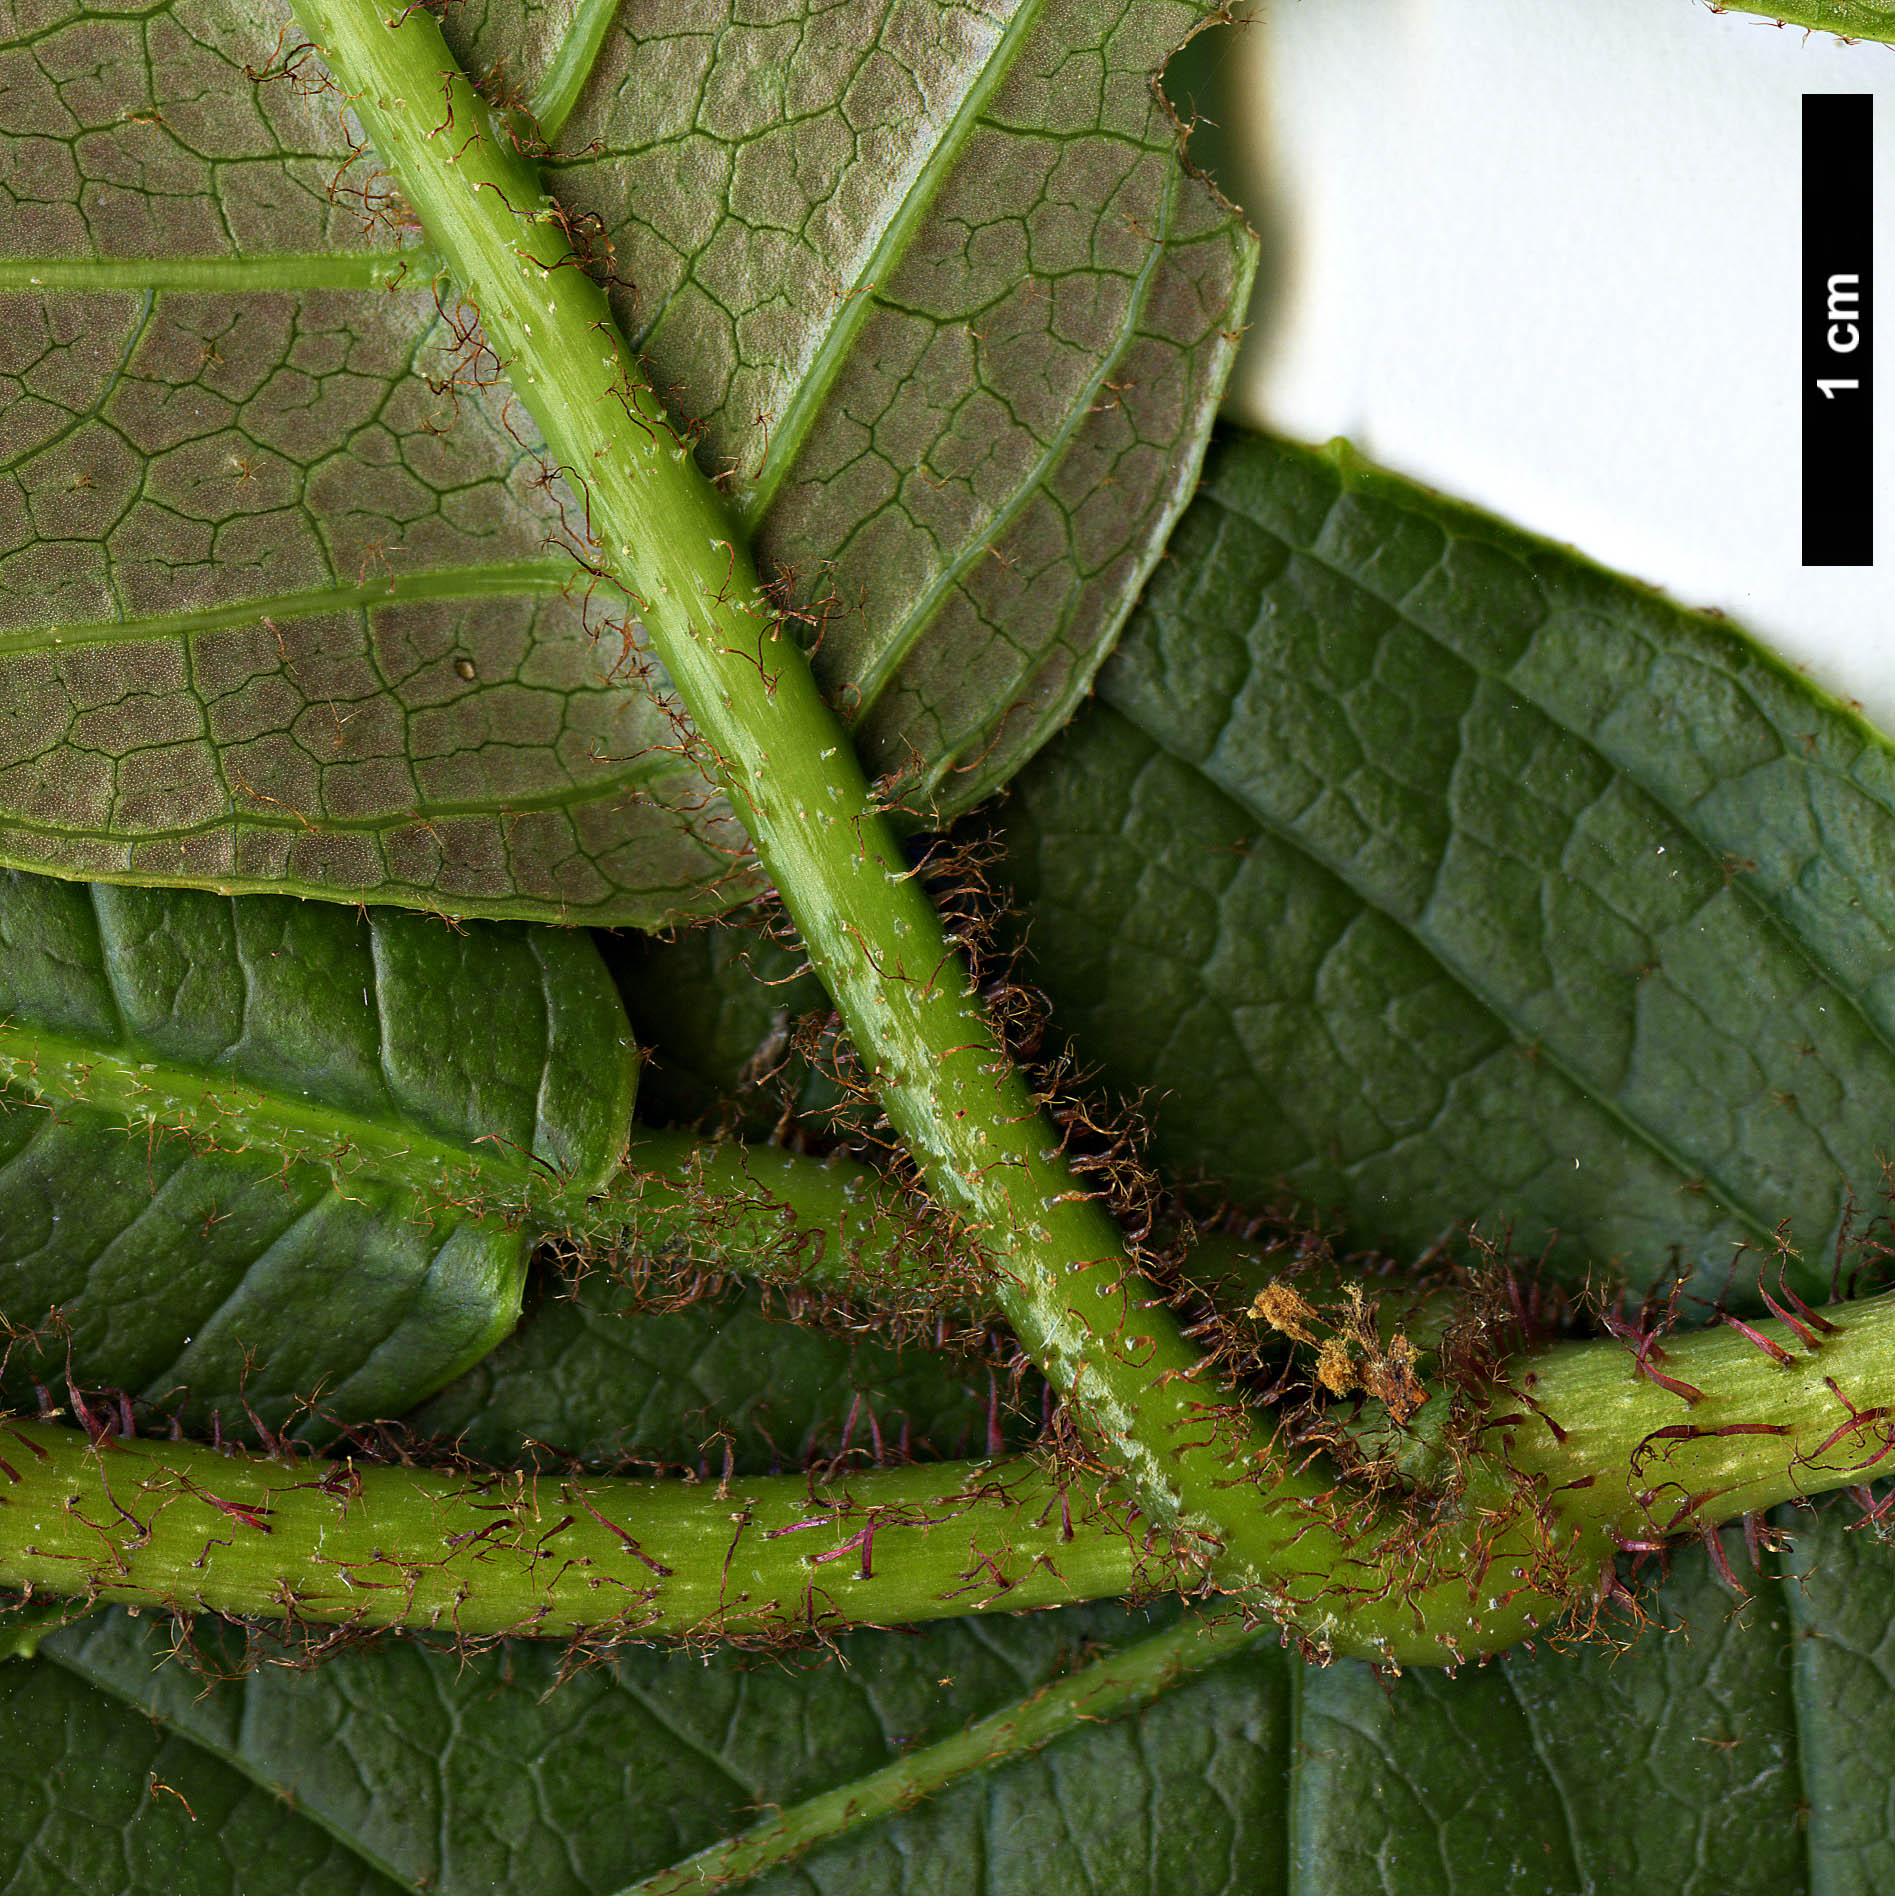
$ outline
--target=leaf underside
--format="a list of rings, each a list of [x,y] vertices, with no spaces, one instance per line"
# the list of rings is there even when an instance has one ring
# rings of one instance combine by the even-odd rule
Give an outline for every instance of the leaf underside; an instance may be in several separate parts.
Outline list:
[[[1231,434],[1215,449],[1204,486],[1089,706],[1019,784],[1003,826],[1039,985],[1107,1085],[1148,1099],[1159,1164],[1258,1203],[1283,1190],[1340,1216],[1354,1239],[1413,1256],[1469,1219],[1576,1283],[1594,1266],[1647,1284],[1675,1263],[1709,1295],[1731,1283],[1737,1246],[1769,1252],[1786,1220],[1803,1294],[1826,1292],[1848,1207],[1877,1208],[1895,1112],[1895,756],[1886,740],[1732,628],[1363,463],[1355,456]]]
[[[287,15],[226,0],[182,0],[130,18],[103,11],[0,21],[0,132],[10,154],[0,268],[0,860],[87,877],[295,891],[484,914],[653,925],[755,892],[744,835],[679,752],[671,707],[623,613],[583,585],[584,504],[545,474],[531,426],[443,312],[397,206],[359,216],[373,163],[350,163],[344,116],[308,74],[266,80]],[[619,281],[619,313],[774,569],[822,626],[818,663],[871,761],[920,805],[967,808],[1055,732],[1088,684],[1186,497],[1226,370],[1254,250],[1240,219],[1177,162],[1178,132],[1150,77],[1207,10],[1193,0],[1024,0],[979,10],[932,0],[767,10],[655,0],[619,9],[544,169]],[[530,92],[556,57],[568,10],[451,7],[444,22],[466,64]]]

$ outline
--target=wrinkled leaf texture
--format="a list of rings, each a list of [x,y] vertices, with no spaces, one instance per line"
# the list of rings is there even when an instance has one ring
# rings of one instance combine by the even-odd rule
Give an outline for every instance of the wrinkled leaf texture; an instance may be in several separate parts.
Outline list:
[[[1876,1209],[1895,1119],[1895,752],[1879,733],[1729,626],[1366,465],[1345,446],[1324,453],[1233,433],[1215,450],[1203,489],[1090,705],[1018,790],[1005,822],[1009,861],[1031,934],[1034,977],[1107,1085],[1149,1101],[1159,1161],[1176,1176],[1198,1169],[1241,1202],[1265,1201],[1282,1187],[1343,1219],[1353,1238],[1411,1256],[1470,1219],[1577,1280],[1595,1264],[1648,1283],[1675,1264],[1711,1294],[1726,1287],[1738,1245],[1771,1251],[1786,1220],[1804,1295],[1826,1292],[1848,1208]]]
[[[1661,984],[1650,1015],[1599,1013],[1604,1044],[1666,1020],[1707,942],[1751,941],[1748,985],[1724,963],[1698,1088],[1737,1126],[1757,1080],[1729,1048],[1748,1022],[1751,1060],[1847,1003],[1872,1024],[1871,877],[1880,740],[1723,627],[1341,455],[1232,437],[1095,704],[1030,773],[1006,820],[1055,1017],[1124,1084],[1146,1083],[1082,982],[1110,959],[1061,938],[1071,886],[1043,880],[1049,810],[1092,808],[1091,848],[1115,885],[1126,975],[1118,992],[1157,1049],[1181,1038],[1178,995],[1215,976],[1226,1021],[1289,1012],[1309,1046],[1318,1014],[1364,1057],[1349,1099],[1399,1118],[1416,1070],[1373,1051],[1418,1041],[1456,1075],[1430,1121],[1443,1167],[1515,1125],[1465,1054],[1506,1022],[1469,995],[1508,997],[1491,966],[1573,967],[1577,928],[1530,935],[1531,902],[1495,906],[1493,963],[1471,954],[1441,974],[1471,898],[1445,867],[1495,823],[1549,890],[1548,848],[1562,816],[1581,915],[1614,861],[1612,949],[1655,934]],[[1091,1729],[834,1843],[753,1887],[823,1896],[1419,1892],[1875,1892],[1895,1881],[1895,1820],[1882,1751],[1891,1710],[1893,1554],[1843,1508],[1780,1516],[1794,1543],[1753,1576],[1733,1535],[1741,1603],[1699,1555],[1680,1556],[1633,1651],[1519,1652],[1456,1677],[1310,1668],[1268,1643],[1171,1694],[1139,1719]],[[162,1636],[121,1615],[52,1636],[34,1663],[0,1668],[3,1888],[294,1888],[612,1891],[748,1821],[756,1806],[837,1785],[1026,1691],[1095,1642],[1136,1638],[1149,1616],[1105,1606],[845,1642],[846,1667],[629,1652],[545,1696],[558,1656],[518,1644],[471,1659],[390,1643],[297,1675],[266,1668],[208,1692],[151,1661]],[[716,1472],[725,1417],[740,1467],[788,1466],[834,1445],[858,1392],[883,1427],[947,1454],[980,1441],[986,1385],[933,1358],[886,1358],[828,1333],[782,1330],[744,1300],[653,1320],[616,1314],[598,1278],[540,1303],[520,1334],[416,1417],[490,1455],[644,1452]],[[1341,1165],[1294,1171],[1284,1120],[1333,1112],[1336,1088],[1304,1098],[1289,1082],[1241,1111],[1243,1064],[1158,1103],[1172,1175],[1226,1168],[1259,1192],[1287,1177],[1364,1235],[1417,1242]],[[1620,1160],[1536,1213],[1563,1231],[1550,1268],[1571,1280],[1637,1233],[1676,1230],[1708,1267],[1711,1226],[1625,1116]],[[689,940],[635,963],[677,995],[675,1049],[699,1089],[728,1091],[777,1024],[730,959]],[[1269,837],[1275,885],[1371,948],[1312,993],[1251,949],[1244,930],[1272,909],[1254,898],[1222,910],[1222,958],[1201,951],[1219,896],[1252,872]],[[1285,721],[1269,627],[1300,657],[1301,800],[1266,798],[1245,734]],[[1867,1025],[1819,1055],[1845,1103],[1880,1074]],[[1516,796],[1482,798],[1484,761],[1512,727],[1531,740]],[[1807,1182],[1793,1142],[1781,1163],[1826,1233],[1852,1158]],[[1568,1054],[1561,1105],[1517,1137],[1603,1113]],[[1367,809],[1387,812],[1380,847],[1316,848]],[[1325,654],[1308,631],[1307,594],[1318,588],[1337,635]],[[1745,807],[1756,871],[1721,872]],[[1181,662],[1186,610],[1206,629],[1202,671]],[[1582,845],[1591,821],[1633,841],[1614,856]],[[1672,719],[1679,755],[1624,739]],[[1450,751],[1421,711],[1460,704]],[[1391,696],[1416,710],[1405,726],[1372,720]],[[1440,885],[1441,905],[1370,895]],[[1439,992],[1458,998],[1443,1028],[1421,1010]],[[1767,980],[1793,953],[1818,974]],[[1858,929],[1852,961],[1821,928]]]
[[[397,206],[366,230],[359,212],[373,163],[349,165],[349,123],[315,67],[253,83],[298,37],[279,5],[190,0],[139,10],[14,0],[0,10],[0,304],[0,860],[87,877],[297,891],[487,915],[654,925],[755,889],[742,831],[680,756],[668,710],[639,679],[643,640],[582,589],[564,546],[585,530],[582,504],[543,478],[530,423],[457,344]],[[724,0],[452,6],[444,20],[457,54],[509,96],[541,88],[568,42],[597,49],[543,169],[612,269],[621,317],[774,571],[823,623],[817,662],[869,761],[924,806],[969,807],[1058,729],[1087,685],[1188,495],[1228,364],[1255,250],[1241,220],[1178,162],[1179,133],[1152,75],[1208,10],[1201,0],[891,0],[750,7]]]
[[[404,910],[359,911],[277,897],[87,885],[0,870],[0,1056],[15,1083],[0,1091],[0,1314],[17,1334],[6,1358],[5,1394],[31,1407],[33,1380],[60,1390],[70,1363],[83,1383],[120,1388],[200,1428],[218,1406],[241,1432],[241,1397],[273,1428],[305,1397],[336,1421],[367,1421],[401,1411],[488,1353],[515,1326],[530,1240],[518,1222],[418,1201],[412,1185],[374,1160],[423,1146],[476,1161],[496,1185],[545,1166],[583,1187],[604,1180],[624,1147],[637,1062],[621,1003],[587,936],[504,922],[449,926]],[[292,1161],[269,1142],[286,1113],[310,1123],[340,1162]],[[224,1115],[188,1139],[152,1134],[207,1084]],[[84,1075],[78,1099],[39,1096],[18,1083],[64,1056]],[[131,1123],[106,1075],[127,1076],[144,1123]]]

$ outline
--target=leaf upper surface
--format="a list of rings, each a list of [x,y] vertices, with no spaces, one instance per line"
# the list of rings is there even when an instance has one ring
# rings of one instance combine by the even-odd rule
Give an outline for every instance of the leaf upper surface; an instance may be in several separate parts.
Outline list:
[[[0,1053],[10,1082],[0,1101],[0,1251],[8,1319],[45,1331],[37,1349],[15,1347],[9,1379],[74,1373],[203,1415],[243,1389],[267,1420],[320,1389],[325,1411],[341,1419],[388,1415],[444,1381],[506,1334],[516,1316],[528,1238],[522,1230],[419,1201],[402,1161],[471,1160],[501,1179],[548,1166],[586,1188],[609,1174],[625,1139],[636,1056],[610,980],[585,937],[499,923],[454,930],[411,913],[362,913],[286,899],[82,885],[8,872],[0,876]]]
[[[1751,1574],[1735,1536],[1731,1552],[1751,1592],[1747,1604],[1735,1598],[1694,1551],[1652,1604],[1656,1622],[1629,1653],[1516,1654],[1453,1678],[1409,1675],[1392,1696],[1363,1666],[1302,1673],[1297,1722],[1307,1761],[1297,1773],[1298,1890],[1408,1896],[1417,1891],[1548,1896],[1646,1886],[1710,1896],[1716,1891],[1824,1890],[1834,1817],[1807,1811],[1806,1748],[1847,1743],[1835,1705],[1805,1695],[1800,1676],[1830,1624],[1818,1609],[1793,1624],[1794,1584]],[[1828,1549],[1843,1533],[1834,1509],[1794,1518],[1798,1549]],[[1870,1612],[1887,1613],[1891,1576],[1885,1553],[1859,1576]]]
[[[53,1890],[122,1891],[165,1889],[198,1896],[258,1889],[322,1889],[340,1896],[390,1896],[412,1885],[379,1871],[352,1840],[339,1839],[294,1810],[293,1799],[257,1782],[186,1737],[127,1709],[121,1699],[51,1664],[12,1665],[0,1679],[0,1724],[7,1741],[0,1760],[0,1883],[9,1896],[49,1896]]]
[[[1152,1089],[1160,1154],[1256,1199],[1283,1186],[1345,1215],[1359,1238],[1414,1251],[1471,1217],[1573,1271],[1610,1263],[1647,1282],[1671,1255],[1721,1287],[1738,1243],[1766,1247],[1787,1219],[1808,1290],[1823,1287],[1851,1198],[1874,1200],[1895,1119],[1895,916],[1883,867],[1895,851],[1895,764],[1888,743],[1730,627],[1361,463],[1356,457],[1231,435],[1092,707],[1024,783],[1007,831],[1054,1012],[1123,1090]]]
[[[404,1419],[421,1437],[447,1440],[477,1459],[503,1465],[527,1459],[611,1466],[631,1458],[719,1476],[727,1447],[735,1470],[761,1473],[822,1464],[840,1453],[962,1457],[989,1452],[991,1429],[1011,1451],[1029,1448],[1039,1417],[1022,1414],[1002,1379],[980,1364],[784,1321],[755,1290],[674,1311],[652,1312],[629,1290],[594,1272],[573,1285],[545,1275],[517,1334]],[[1037,1381],[1027,1391],[1037,1405]]]
[[[132,19],[80,8],[55,25],[12,21],[0,122],[12,158],[0,280],[0,858],[77,875],[370,898],[471,913],[652,924],[755,892],[739,826],[679,756],[671,708],[634,631],[572,592],[584,506],[543,470],[537,438],[425,287],[433,268],[311,71],[255,82],[296,39],[284,16],[219,0],[182,0]],[[619,10],[548,161],[548,182],[607,233],[628,326],[717,470],[733,469],[761,548],[826,620],[818,661],[872,761],[922,801],[961,809],[1001,781],[1062,722],[1110,644],[1188,491],[1226,370],[1253,251],[1243,224],[1177,162],[1178,132],[1149,79],[1206,9],[1194,0],[1120,0],[1104,16],[1071,0],[1029,0],[995,13],[932,0],[779,10],[766,25],[727,7],[652,0]],[[504,90],[529,92],[558,62],[571,8],[451,9],[457,51]]]

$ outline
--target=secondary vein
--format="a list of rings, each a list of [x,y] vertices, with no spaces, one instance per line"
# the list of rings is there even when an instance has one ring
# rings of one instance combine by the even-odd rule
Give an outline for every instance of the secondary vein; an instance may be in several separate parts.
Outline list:
[[[423,288],[439,270],[439,261],[425,249],[412,247],[391,251],[259,254],[220,257],[86,258],[0,258],[0,289],[87,292],[247,291],[331,289],[383,290],[408,286]]]
[[[762,462],[743,493],[740,511],[745,524],[752,527],[768,512],[784,477],[824,407],[876,303],[875,290],[891,276],[925,222],[953,166],[1039,18],[1045,0],[1021,0],[1016,11],[850,284],[839,293],[833,317],[771,434]]]
[[[53,624],[0,633],[0,656],[98,644],[130,644],[261,624],[267,620],[384,606],[419,600],[467,599],[562,591],[574,582],[574,567],[566,559],[527,559],[476,566],[408,572],[351,586],[340,584],[164,614],[62,625]]]
[[[618,1896],[679,1896],[720,1890],[801,1856],[811,1849],[944,1790],[962,1777],[1019,1759],[1080,1728],[1136,1710],[1178,1682],[1250,1647],[1260,1635],[1233,1613],[1215,1621],[1195,1618],[1104,1658],[951,1735],[846,1784],[798,1803],[618,1892]]]

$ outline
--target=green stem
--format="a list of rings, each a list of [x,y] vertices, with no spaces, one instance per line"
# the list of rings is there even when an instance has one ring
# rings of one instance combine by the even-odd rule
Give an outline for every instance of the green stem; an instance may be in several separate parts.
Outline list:
[[[1638,1374],[1625,1353],[1607,1346],[1574,1344],[1520,1368],[1521,1380],[1556,1405],[1566,1443],[1542,1424],[1516,1425],[1516,1452],[1546,1457],[1542,1479],[1572,1481],[1575,1464],[1598,1469],[1601,1517],[1574,1517],[1597,1544],[1705,1530],[1707,1513],[1752,1512],[1828,1485],[1889,1445],[1887,1418],[1849,1425],[1889,1383],[1895,1311],[1886,1301],[1822,1313],[1840,1335],[1803,1325],[1821,1341],[1813,1352],[1784,1322],[1752,1327],[1793,1358],[1790,1370],[1738,1332],[1718,1330],[1668,1345],[1660,1374],[1700,1391],[1692,1401]],[[1141,1706],[1186,1675],[1245,1649],[1258,1635],[1236,1616],[1207,1625],[1192,1621],[1097,1662],[1008,1709],[832,1792],[799,1803],[621,1892],[619,1896],[677,1896],[724,1889],[947,1787],[960,1777],[1027,1753],[1075,1728]],[[1708,1486],[1715,1498],[1678,1522],[1675,1503],[1680,1494],[1701,1495]],[[1763,1414],[1784,1436],[1715,1432],[1751,1428]],[[1681,1427],[1705,1433],[1653,1439],[1653,1432]]]
[[[197,1151],[256,1152],[321,1168],[346,1195],[384,1187],[425,1210],[525,1224],[539,1235],[638,1248],[656,1258],[697,1268],[730,1269],[837,1291],[894,1292],[943,1281],[951,1261],[945,1236],[885,1178],[865,1166],[634,1125],[624,1163],[600,1189],[587,1192],[500,1144],[469,1146],[326,1104],[317,1108],[291,1089],[266,1090],[199,1067],[114,1052],[34,1024],[0,1020],[0,1081],[44,1103],[71,1102],[104,1112],[149,1135],[184,1141]]]
[[[1779,23],[1824,31],[1843,38],[1895,42],[1895,7],[1876,0],[1766,0],[1721,0],[1720,10],[1762,15]]]
[[[1550,1491],[1590,1473],[1593,1486],[1560,1506],[1561,1517],[1581,1525],[1602,1555],[1628,1543],[1689,1538],[1727,1520],[1895,1472],[1895,1292],[1786,1321],[1729,1322],[1668,1340],[1641,1365],[1635,1348],[1613,1344],[1568,1343],[1519,1364],[1516,1385],[1537,1406],[1490,1430],[1490,1443],[1525,1478],[1541,1480]]]
[[[431,15],[405,8],[395,24],[371,0],[296,0],[296,12],[480,321],[486,343],[584,503],[597,565],[633,603],[692,722],[704,767],[726,788],[930,1191],[988,1260],[994,1297],[1026,1349],[1132,1481],[1150,1514],[1221,1547],[1219,1580],[1237,1589],[1252,1584],[1303,1523],[1272,1520],[1251,1489],[1268,1452],[1247,1418],[1200,1371],[1196,1352],[1135,1271],[1116,1226],[1065,1162],[1058,1138],[1013,1068],[834,715],[822,700],[801,650],[762,592],[742,534],[636,366],[599,287],[574,261],[558,207],[455,67]],[[1290,1504],[1314,1497],[1317,1485],[1290,1481]]]
[[[0,1422],[0,1585],[91,1600],[365,1627],[611,1639],[634,1636],[780,1642],[826,1631],[1065,1603],[1175,1581],[1121,1498],[1108,1490],[1088,1504],[1033,1462],[949,1463],[846,1475],[825,1484],[790,1476],[718,1484],[448,1471],[252,1458],[185,1443],[103,1440],[42,1422]]]
[[[818,1630],[1056,1604],[1194,1581],[1190,1550],[1153,1536],[1129,1494],[1111,1481],[1060,1479],[1032,1461],[960,1463],[861,1473],[822,1485],[795,1477],[713,1484],[505,1475],[253,1459],[180,1443],[100,1441],[44,1423],[0,1422],[0,1587],[190,1610],[493,1634],[779,1639]],[[1268,1514],[1293,1523],[1256,1591],[1320,1653],[1406,1664],[1458,1663],[1594,1610],[1615,1557],[1704,1538],[1722,1521],[1874,1478],[1895,1451],[1894,1406],[1877,1401],[1895,1386],[1895,1294],[1798,1318],[1710,1329],[1640,1353],[1613,1343],[1564,1345],[1518,1362],[1495,1388],[1460,1393],[1481,1406],[1460,1477],[1419,1431],[1399,1439],[1409,1486],[1368,1501],[1317,1497]]]
[[[280,1161],[314,1165],[327,1172],[339,1192],[360,1196],[381,1187],[427,1211],[524,1223],[539,1236],[639,1252],[671,1266],[734,1272],[839,1293],[969,1304],[981,1301],[949,1234],[885,1176],[861,1164],[634,1124],[623,1163],[603,1185],[588,1192],[498,1143],[469,1146],[326,1104],[316,1108],[292,1089],[265,1090],[215,1070],[110,1050],[30,1022],[0,1020],[0,1082],[46,1104],[69,1102],[107,1113],[147,1137],[181,1141],[197,1151],[269,1152]]]
[[[1516,1638],[1597,1608],[1618,1556],[1669,1549],[1710,1537],[1721,1523],[1889,1474],[1895,1449],[1895,1293],[1788,1319],[1722,1323],[1649,1348],[1613,1342],[1563,1344],[1515,1363],[1485,1405],[1468,1483],[1447,1533],[1428,1525],[1426,1504],[1382,1509],[1326,1583],[1304,1593],[1305,1613],[1334,1612],[1336,1653],[1361,1653],[1364,1633],[1386,1617],[1357,1610],[1379,1595],[1413,1615],[1410,1636],[1380,1649],[1380,1656],[1411,1664],[1430,1640],[1438,1662],[1498,1650],[1511,1623]],[[1412,1462],[1426,1472],[1425,1449]]]
[[[838,1789],[801,1802],[620,1892],[618,1896],[678,1896],[719,1890],[801,1857],[810,1849],[939,1792],[962,1777],[1025,1756],[1080,1727],[1116,1717],[1148,1703],[1185,1678],[1254,1645],[1259,1634],[1237,1614],[1213,1621],[1191,1620],[1106,1657],[1044,1687],[1030,1697]]]
[[[819,1160],[775,1147],[698,1139],[687,1133],[635,1126],[624,1164],[601,1192],[589,1195],[541,1188],[533,1200],[534,1221],[548,1234],[596,1246],[623,1247],[672,1265],[725,1271],[834,1292],[905,1300],[951,1282],[956,1263],[948,1237],[920,1206],[873,1169],[840,1159]]]
[[[440,269],[439,259],[423,249],[407,248],[381,251],[121,259],[107,258],[50,258],[0,259],[0,289],[90,292],[161,292],[176,291],[251,292],[270,290],[361,289],[424,288]]]

